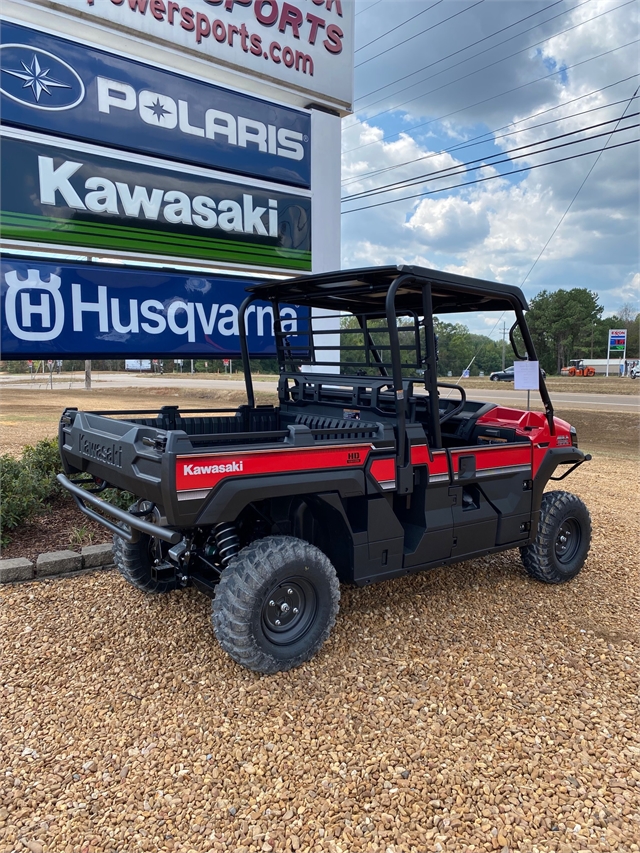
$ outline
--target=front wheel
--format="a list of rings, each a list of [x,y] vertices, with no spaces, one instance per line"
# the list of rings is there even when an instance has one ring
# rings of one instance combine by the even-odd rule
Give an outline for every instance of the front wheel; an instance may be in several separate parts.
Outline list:
[[[214,631],[221,646],[236,662],[255,672],[273,673],[294,668],[313,657],[328,637],[337,615],[340,595],[338,579],[332,563],[318,548],[302,540],[286,536],[270,536],[252,543],[243,549],[223,572],[212,605],[212,619]]]
[[[554,491],[543,494],[540,511],[540,518],[536,537],[532,543],[520,549],[522,561],[527,572],[530,576],[540,581],[551,584],[558,584],[570,580],[580,572],[589,551],[591,538],[591,517],[585,505],[576,495],[562,491]]]

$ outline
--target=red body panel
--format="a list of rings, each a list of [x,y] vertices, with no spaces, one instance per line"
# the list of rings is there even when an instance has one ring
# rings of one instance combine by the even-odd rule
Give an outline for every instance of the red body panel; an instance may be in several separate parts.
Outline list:
[[[372,445],[368,444],[328,447],[253,451],[210,455],[186,456],[178,456],[176,463],[176,487],[178,492],[213,488],[224,478],[232,476],[254,476],[264,474],[275,474],[352,467],[363,467],[367,460]]]
[[[533,448],[533,463],[532,476],[535,476],[548,448],[572,446],[570,424],[559,418],[554,418],[555,435],[551,435],[546,416],[543,412],[523,411],[498,406],[476,420],[478,425],[513,428],[517,435],[525,437],[531,441]]]
[[[452,456],[454,476],[459,472],[460,457],[475,455],[477,473],[499,469],[505,469],[522,466],[530,466],[532,462],[532,452],[530,444],[520,443],[522,444],[491,445],[457,449],[452,451]]]
[[[384,487],[389,488],[395,487],[396,470],[395,457],[373,460],[370,467],[371,474],[378,483]]]

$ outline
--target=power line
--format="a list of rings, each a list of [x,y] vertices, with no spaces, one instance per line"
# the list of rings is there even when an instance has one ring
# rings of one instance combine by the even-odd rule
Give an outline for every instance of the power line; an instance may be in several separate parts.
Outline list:
[[[474,147],[528,131],[546,126],[550,124],[556,124],[577,117],[616,106],[623,103],[627,103],[628,99],[623,99],[537,124],[498,135],[494,135],[500,128],[485,133],[466,141],[423,156],[379,169],[359,174],[342,181],[342,186],[347,186],[360,181],[365,178],[395,170],[411,164],[434,158],[442,154]],[[550,109],[555,109],[604,90],[599,89],[571,101],[559,105]],[[606,89],[639,76],[635,74],[605,88]],[[514,124],[518,124],[543,113],[537,113],[532,116],[525,117]]]
[[[429,68],[487,40],[543,12],[553,7],[566,0],[554,0],[556,1],[540,10],[516,21],[511,24],[493,32],[489,35],[475,41],[466,46],[455,51],[430,64],[419,69],[371,91],[355,99],[356,103],[366,97],[391,86],[408,78],[416,75]],[[544,21],[532,28],[537,28],[548,21],[565,14],[592,0],[583,0],[585,1],[558,15]],[[530,30],[526,30],[517,35],[522,35]]]
[[[383,1],[381,0],[375,0],[377,1],[373,3],[364,9],[362,9],[355,13],[356,17],[361,14],[365,12],[369,11]]]
[[[428,91],[422,92],[414,97],[379,112],[362,120],[358,119],[354,123],[349,125],[349,130],[365,121],[370,122],[381,116],[394,111],[412,102],[448,87],[469,77],[474,76],[487,69],[528,51],[557,37],[591,22],[601,17],[636,2],[634,0],[626,0],[621,4],[611,8],[579,23],[558,32],[548,37],[474,70]],[[460,62],[424,79],[422,82],[444,73],[449,70],[481,54],[476,55]],[[387,99],[383,98],[369,105],[380,102]]]
[[[568,214],[572,206],[600,159],[601,155],[608,146],[609,141],[618,128],[617,124],[604,146],[598,153],[598,155],[570,202],[568,206],[529,270],[526,275],[521,284],[523,286],[544,252],[559,229],[562,223]],[[633,95],[629,100],[627,106],[619,120],[618,125],[624,118],[626,112],[633,100],[638,94],[640,87],[637,87]],[[612,148],[618,146],[611,146]]]
[[[585,60],[561,68],[533,80],[484,99],[449,113],[410,127],[396,133],[385,136],[379,140],[359,146],[344,150],[344,154],[393,138],[409,131],[418,129],[472,108],[489,102],[496,99],[520,90],[536,83],[552,77],[616,52],[627,47],[637,43],[640,39],[636,39],[629,42]]]
[[[401,27],[418,17],[422,15],[444,2],[444,0],[435,0],[437,1],[430,6],[389,30],[383,33],[372,40],[356,49],[353,53],[357,53],[374,43],[380,40]]]
[[[452,189],[461,188],[488,181],[498,179],[503,179],[512,175],[528,171],[557,163],[570,161],[576,159],[595,153],[603,152],[606,148],[602,148],[565,157],[539,164],[530,165],[523,168],[511,171],[508,175],[499,174],[477,179],[470,181],[395,199],[393,199],[340,212],[342,215],[365,210],[435,194]],[[640,139],[634,139],[625,142],[610,146],[604,146],[609,150],[640,142]]]
[[[623,117],[617,117],[610,120],[531,143],[502,151],[484,158],[479,158],[401,181],[381,186],[343,197],[342,201],[361,199],[402,189],[451,176],[464,171],[491,167],[526,157],[536,156],[551,150],[572,145],[578,145],[611,133],[624,131],[640,126],[636,124],[611,131],[606,131],[566,143],[555,145],[548,145],[547,143],[570,136],[617,122],[619,124]],[[541,145],[546,145],[542,149],[510,157],[504,155]],[[631,113],[628,118],[640,115],[640,113]],[[491,162],[487,161],[498,157],[504,158]],[[480,166],[473,166],[479,162]]]
[[[464,9],[459,11],[437,23],[413,35],[404,41],[396,44],[359,63],[355,64],[355,69],[395,49],[400,46],[403,46],[415,38],[438,27],[477,6],[485,2],[485,0],[478,0]]]

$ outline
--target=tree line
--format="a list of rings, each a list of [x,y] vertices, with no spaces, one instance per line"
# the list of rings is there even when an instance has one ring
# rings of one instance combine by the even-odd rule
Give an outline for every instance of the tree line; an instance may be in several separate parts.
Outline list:
[[[585,288],[575,288],[570,290],[542,291],[530,301],[526,318],[541,366],[550,374],[556,374],[574,358],[606,358],[609,329],[627,328],[627,360],[640,359],[640,313],[629,305],[624,305],[614,316],[603,318],[603,306],[599,303],[597,294]],[[460,376],[468,367],[471,375],[487,374],[511,365],[514,359],[506,330],[503,363],[503,341],[484,335],[471,332],[464,323],[449,323],[438,317],[433,317],[438,349],[438,372],[440,376]],[[364,353],[358,349],[363,346],[363,340],[356,340],[351,333],[347,340],[343,334],[343,359],[358,363],[364,362]],[[354,317],[343,320],[343,330],[356,329],[358,325]],[[401,344],[409,345],[413,338],[413,333],[401,332]],[[406,349],[401,354],[405,363],[413,357]],[[371,373],[376,372],[375,368],[367,368],[362,372]],[[379,341],[388,345],[388,339]]]

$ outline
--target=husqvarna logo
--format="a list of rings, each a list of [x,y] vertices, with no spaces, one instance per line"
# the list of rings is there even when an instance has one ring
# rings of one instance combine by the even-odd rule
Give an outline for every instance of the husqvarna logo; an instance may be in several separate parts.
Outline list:
[[[38,270],[29,268],[27,279],[21,280],[15,271],[6,272],[5,280],[8,287],[6,296],[5,313],[8,328],[15,337],[24,341],[48,341],[57,338],[63,329],[64,321],[64,302],[60,291],[61,281],[59,276],[51,274],[48,281],[42,279]],[[40,329],[37,331],[33,330],[34,320],[37,316]]]
[[[85,86],[79,75],[69,64],[52,53],[43,49],[21,44],[5,44],[0,47],[1,84],[0,91],[7,97],[21,104],[38,110],[55,111],[69,110],[79,105],[85,97]]]

